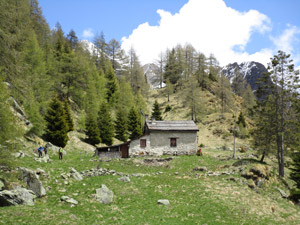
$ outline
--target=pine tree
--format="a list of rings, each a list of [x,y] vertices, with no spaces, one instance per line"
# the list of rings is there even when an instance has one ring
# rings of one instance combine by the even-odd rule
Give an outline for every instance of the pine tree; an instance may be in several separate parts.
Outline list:
[[[54,96],[51,101],[46,115],[45,117],[46,123],[46,129],[45,138],[52,143],[58,146],[63,147],[67,144],[68,139],[68,135],[67,135],[69,128],[67,123],[66,120],[65,112],[63,104],[58,98],[57,96]]]
[[[69,102],[67,98],[65,98],[64,103],[64,108],[66,117],[66,121],[68,125],[68,132],[71,131],[75,130],[74,129],[74,124],[72,116],[71,111],[69,104]]]
[[[99,111],[98,114],[97,122],[100,133],[101,142],[109,146],[113,144],[114,130],[113,122],[111,116],[111,115],[107,106],[107,104],[103,103],[101,106]]]
[[[237,124],[241,124],[244,128],[246,127],[246,123],[245,118],[243,114],[243,112],[240,112],[239,116],[238,117]]]
[[[110,62],[108,61],[107,61],[109,65],[108,70],[105,75],[106,75],[107,80],[106,87],[106,98],[108,103],[114,103],[117,101],[119,88],[115,73]]]
[[[132,107],[129,113],[128,118],[128,124],[129,138],[132,140],[141,136],[142,134],[141,126],[139,121],[139,117],[137,112],[135,108],[133,107]]]
[[[115,137],[119,140],[125,142],[127,141],[127,132],[128,134],[127,125],[127,120],[126,116],[125,111],[123,108],[119,108],[117,112],[115,124]]]
[[[296,90],[298,86],[299,75],[294,70],[294,66],[289,58],[291,56],[279,50],[278,54],[271,58],[271,63],[268,64],[268,73],[264,74],[262,81],[263,85],[260,85],[258,92],[267,96],[262,99],[260,105],[260,111],[264,112],[268,112],[265,116],[270,118],[262,118],[260,119],[269,122],[263,125],[269,130],[269,135],[272,134],[274,138],[272,141],[276,143],[278,164],[279,176],[284,177],[284,152],[295,144],[295,140],[292,140],[294,136],[293,134],[298,130],[297,126],[288,127],[293,123],[289,123],[294,114],[293,106],[292,108],[291,105],[298,97],[298,93]],[[266,82],[271,78],[272,82]],[[269,125],[271,121],[272,126]]]
[[[98,127],[96,118],[92,115],[88,115],[86,121],[85,128],[85,132],[87,136],[87,137],[86,141],[91,144],[94,145],[99,144],[101,142],[100,133],[99,127]]]
[[[155,101],[152,108],[152,113],[151,118],[154,118],[156,120],[163,120],[162,117],[160,108],[158,103],[156,99]]]

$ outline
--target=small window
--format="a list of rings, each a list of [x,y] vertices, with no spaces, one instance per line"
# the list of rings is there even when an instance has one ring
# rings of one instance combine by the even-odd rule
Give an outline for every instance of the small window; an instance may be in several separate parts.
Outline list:
[[[140,139],[140,147],[146,147],[146,139]]]
[[[177,145],[176,138],[170,138],[170,147],[177,147]]]

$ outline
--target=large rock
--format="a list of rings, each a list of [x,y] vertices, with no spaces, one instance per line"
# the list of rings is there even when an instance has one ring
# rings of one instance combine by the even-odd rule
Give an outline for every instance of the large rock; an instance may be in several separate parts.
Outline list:
[[[47,148],[47,152],[52,151],[50,152],[58,154],[59,148],[58,146],[54,145],[50,142],[49,142],[44,146]],[[66,155],[66,151],[64,149],[63,151],[63,155]]]
[[[73,168],[72,167],[70,172],[72,177],[77,180],[80,181],[83,179],[79,172],[78,172]]]
[[[108,204],[113,202],[113,192],[109,189],[105,186],[107,185],[102,184],[101,188],[97,189],[96,190],[96,199],[100,202],[104,204]]]
[[[0,192],[0,206],[4,206],[23,205],[34,205],[35,194],[30,190],[24,189],[26,188],[17,187],[16,189],[12,190],[5,190]]]
[[[46,191],[42,184],[42,183],[39,179],[38,175],[33,171],[29,169],[20,167],[22,168],[18,168],[21,170],[21,177],[27,184],[29,189],[33,191],[37,197],[41,197],[45,195],[46,195]]]

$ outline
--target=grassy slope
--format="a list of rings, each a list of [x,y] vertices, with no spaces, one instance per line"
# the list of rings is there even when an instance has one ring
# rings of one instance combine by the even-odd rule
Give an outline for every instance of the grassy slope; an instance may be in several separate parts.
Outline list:
[[[225,120],[220,120],[221,113],[220,100],[213,95],[209,92],[205,90],[201,95],[202,97],[198,101],[202,102],[203,106],[201,115],[197,124],[199,128],[198,137],[198,144],[203,144],[206,146],[211,148],[222,147],[224,146],[233,148],[233,135],[229,133],[229,129],[234,127],[234,123],[233,112],[228,112],[224,113]],[[161,107],[161,111],[164,112],[167,105],[170,105],[172,108],[171,112],[163,113],[163,115],[164,120],[190,120],[191,118],[189,110],[186,101],[184,90],[179,90],[174,94],[170,95],[170,101],[168,102],[164,89],[159,90],[153,90],[148,100],[148,110],[151,114],[152,109],[151,108],[155,100],[157,100]],[[237,138],[236,143],[237,148],[241,146],[249,145],[248,140],[244,140]],[[219,135],[214,135],[213,132],[217,129],[221,130],[222,133]],[[237,105],[240,105],[241,100],[238,96],[236,100]]]
[[[228,168],[221,168],[226,165],[231,165],[235,160],[220,161],[218,155],[222,158],[228,157],[231,152],[205,149],[203,157],[191,156],[181,156],[174,159],[168,164],[157,166],[146,165],[142,163],[142,159],[124,159],[107,162],[100,162],[101,167],[111,169],[128,174],[138,173],[151,174],[150,176],[140,177],[131,177],[131,183],[123,183],[118,180],[118,176],[85,177],[82,182],[70,179],[67,186],[59,175],[63,172],[69,172],[71,166],[79,171],[94,168],[99,164],[99,162],[90,161],[92,153],[81,153],[81,149],[76,148],[71,142],[67,148],[68,152],[63,161],[59,161],[56,154],[50,153],[53,161],[49,164],[36,162],[32,156],[19,159],[19,165],[34,169],[41,168],[50,174],[50,178],[43,178],[43,183],[47,190],[47,196],[36,200],[35,206],[27,206],[5,207],[0,208],[0,224],[205,224],[297,224],[300,220],[300,212],[299,207],[295,206],[288,201],[281,198],[279,193],[273,190],[275,186],[286,189],[277,179],[273,178],[260,189],[256,191],[252,190],[242,183],[243,179],[238,175],[224,175],[217,177],[204,176],[205,172],[194,172],[193,168],[197,166],[206,166],[208,170],[217,172],[228,171]],[[92,195],[102,184],[106,185],[115,193],[114,202],[108,205],[104,205],[95,201]],[[59,201],[62,195],[67,195],[79,201],[78,206],[72,207],[67,203]],[[169,199],[171,204],[167,206],[157,205],[157,199]],[[237,183],[226,179],[230,177],[237,177]],[[158,172],[163,172],[157,175],[151,175]],[[275,211],[270,210],[273,206]]]
[[[56,153],[49,153],[52,160],[49,164],[36,162],[31,149],[36,148],[38,143],[25,142],[23,151],[31,156],[18,160],[17,165],[33,169],[42,168],[49,174],[50,178],[41,178],[47,193],[45,197],[36,200],[35,206],[27,206],[5,207],[0,208],[0,224],[299,224],[300,218],[300,212],[299,207],[282,198],[275,187],[279,187],[288,193],[287,188],[274,177],[264,184],[262,188],[255,190],[248,189],[245,179],[238,173],[234,175],[205,176],[205,172],[194,172],[193,168],[197,166],[206,166],[209,171],[219,172],[232,170],[232,167],[224,168],[233,164],[236,160],[219,160],[227,158],[232,155],[232,151],[221,151],[214,148],[220,146],[232,146],[232,137],[223,138],[223,134],[219,137],[213,134],[213,129],[220,128],[226,131],[232,124],[232,114],[228,113],[225,121],[218,120],[219,116],[216,112],[217,108],[213,103],[214,96],[205,93],[210,106],[206,107],[207,113],[201,119],[199,137],[199,143],[204,143],[207,147],[203,149],[204,155],[200,157],[194,156],[181,156],[174,159],[168,164],[160,166],[143,165],[142,159],[129,159],[115,160],[108,162],[100,162],[101,168],[107,168],[128,174],[138,173],[151,174],[161,172],[161,174],[142,177],[131,177],[131,183],[123,183],[118,180],[118,176],[85,177],[83,181],[69,180],[69,184],[65,184],[60,174],[70,172],[70,167],[74,167],[78,171],[94,168],[99,165],[98,161],[90,161],[93,152],[75,137],[81,135],[75,132],[72,133],[72,138],[66,148],[68,154],[60,162]],[[165,115],[165,119],[188,119],[187,110],[183,107],[184,99],[180,93],[171,96],[171,102],[165,103],[166,97],[162,98],[160,91],[154,91],[149,100],[150,107],[156,98],[164,107],[169,104],[173,107],[172,111]],[[105,205],[97,202],[93,197],[95,190],[104,184],[114,192],[115,196],[113,204]],[[59,200],[63,194],[78,200],[79,204],[73,207],[69,204]],[[171,204],[167,206],[157,205],[157,199],[169,199]],[[276,167],[276,160],[268,160],[269,165]],[[242,140],[238,140],[238,145],[248,144]],[[236,182],[227,179],[231,177],[237,178]]]

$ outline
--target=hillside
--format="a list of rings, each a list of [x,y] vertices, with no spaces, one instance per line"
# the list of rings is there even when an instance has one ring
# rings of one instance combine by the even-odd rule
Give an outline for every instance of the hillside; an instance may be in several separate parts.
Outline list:
[[[67,152],[63,160],[59,160],[56,152],[49,151],[51,161],[48,163],[35,161],[37,156],[31,150],[37,146],[37,142],[24,142],[23,150],[25,157],[16,159],[18,166],[40,171],[40,178],[46,190],[46,196],[35,199],[35,206],[22,206],[0,207],[0,224],[137,224],[204,224],[216,224],[220,223],[231,224],[298,224],[300,217],[300,209],[288,200],[281,197],[279,190],[288,193],[288,187],[274,175],[276,163],[270,161],[266,164],[261,164],[256,160],[247,156],[253,152],[243,153],[238,153],[239,160],[230,159],[231,151],[215,150],[208,148],[204,148],[202,157],[194,156],[180,156],[158,160],[143,158],[116,159],[112,160],[92,158],[92,151],[79,141],[77,132],[70,133],[71,140],[65,148]],[[109,204],[102,204],[95,199],[96,189],[100,188],[103,183],[114,193],[113,202]],[[254,167],[267,175],[256,185],[252,180],[241,177]],[[74,169],[82,174],[83,180],[79,181],[73,178],[71,174]],[[67,196],[79,202],[69,203],[61,200],[63,196]],[[160,199],[169,199],[170,205],[160,205],[156,203]],[[10,186],[20,185],[27,187],[21,181],[15,180]],[[14,169],[9,173],[14,176],[19,176],[20,171]],[[118,179],[124,176],[128,176],[130,181],[125,183]]]
[[[223,148],[233,150],[233,135],[229,130],[234,128],[234,113],[232,109],[225,112],[223,118],[221,114],[221,103],[218,97],[206,90],[203,90],[201,95],[202,96],[195,100],[200,102],[200,106],[202,109],[197,124],[199,128],[198,139],[198,145],[202,144],[207,147],[212,149]],[[169,102],[167,101],[166,90],[165,88],[161,89],[152,90],[147,102],[148,104],[148,111],[151,112],[151,107],[156,99],[160,105],[164,120],[190,120],[191,118],[190,111],[187,104],[185,90],[180,90],[170,95]],[[236,148],[245,147],[250,148],[249,139],[242,139],[236,138]],[[242,99],[236,96],[236,100],[238,107],[237,114],[241,111],[245,110],[241,104]],[[167,112],[164,111],[169,104],[171,110]],[[249,128],[251,128],[251,121],[248,119]]]

